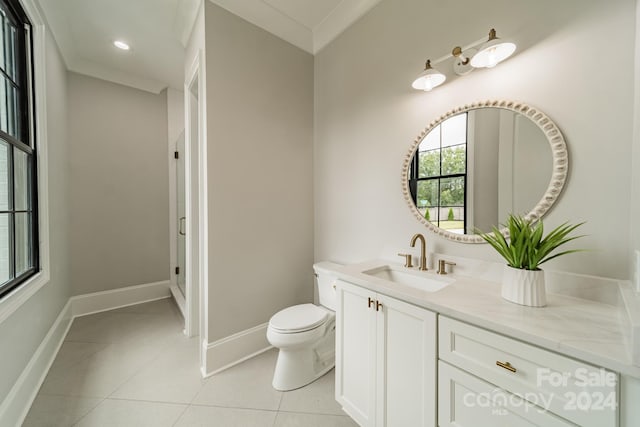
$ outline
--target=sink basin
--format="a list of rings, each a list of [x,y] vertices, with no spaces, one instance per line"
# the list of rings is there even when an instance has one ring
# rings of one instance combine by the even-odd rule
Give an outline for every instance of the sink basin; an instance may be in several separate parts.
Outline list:
[[[454,282],[454,279],[442,277],[437,277],[432,274],[419,271],[414,271],[404,268],[387,265],[384,265],[376,268],[364,271],[362,273],[398,284],[412,287],[418,289],[429,292],[435,292],[444,288]]]

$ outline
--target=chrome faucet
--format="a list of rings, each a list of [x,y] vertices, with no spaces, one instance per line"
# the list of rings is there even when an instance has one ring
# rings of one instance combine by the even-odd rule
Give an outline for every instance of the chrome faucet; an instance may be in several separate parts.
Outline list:
[[[419,270],[426,271],[428,270],[427,266],[426,247],[426,241],[423,235],[418,233],[413,236],[410,243],[410,247],[415,247],[415,242],[419,239],[421,243],[421,252],[420,259]]]

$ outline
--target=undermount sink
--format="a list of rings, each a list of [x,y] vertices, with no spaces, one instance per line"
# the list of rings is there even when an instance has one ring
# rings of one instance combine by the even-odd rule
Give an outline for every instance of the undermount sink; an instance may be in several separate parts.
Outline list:
[[[454,279],[434,276],[436,274],[412,270],[406,268],[386,265],[364,271],[362,273],[398,284],[412,287],[418,289],[429,292],[435,292],[441,290],[455,281]]]

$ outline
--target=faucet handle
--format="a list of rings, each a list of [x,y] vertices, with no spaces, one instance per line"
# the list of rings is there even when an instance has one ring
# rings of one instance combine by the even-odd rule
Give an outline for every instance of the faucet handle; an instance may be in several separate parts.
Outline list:
[[[401,256],[405,258],[405,262],[404,267],[411,268],[413,267],[412,260],[412,255],[410,254],[405,254],[399,253],[398,256]]]
[[[455,266],[456,264],[452,262],[447,261],[443,259],[440,259],[439,262],[439,267],[437,273],[437,274],[444,275],[448,274],[446,271],[446,265]]]

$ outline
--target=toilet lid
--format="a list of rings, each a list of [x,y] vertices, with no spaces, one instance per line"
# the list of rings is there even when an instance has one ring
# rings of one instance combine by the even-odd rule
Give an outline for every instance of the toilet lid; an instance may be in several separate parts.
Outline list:
[[[313,304],[302,304],[300,305],[292,306],[284,309],[275,314],[271,319],[269,323],[272,328],[280,331],[293,332],[300,332],[313,329],[325,322],[328,315],[327,311]]]

